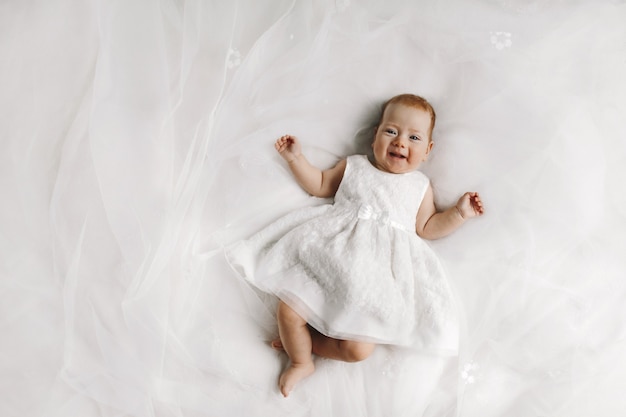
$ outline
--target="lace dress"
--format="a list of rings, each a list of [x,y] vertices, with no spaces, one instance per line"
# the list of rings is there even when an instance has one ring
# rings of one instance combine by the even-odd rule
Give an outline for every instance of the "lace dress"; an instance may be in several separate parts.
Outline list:
[[[291,306],[317,330],[331,337],[431,349],[455,351],[457,346],[457,329],[453,298],[441,264],[431,249],[415,232],[415,216],[429,184],[428,178],[419,171],[402,174],[390,174],[375,168],[364,155],[348,156],[345,172],[333,204],[300,209],[278,220],[249,239],[227,248],[226,255],[231,265],[243,277],[261,290],[272,293]]]

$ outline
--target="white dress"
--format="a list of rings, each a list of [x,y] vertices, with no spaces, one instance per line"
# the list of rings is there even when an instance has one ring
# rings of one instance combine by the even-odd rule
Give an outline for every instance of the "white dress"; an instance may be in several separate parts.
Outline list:
[[[441,264],[432,250],[415,232],[416,214],[429,184],[428,178],[419,171],[402,174],[392,174],[376,169],[363,154],[348,157],[343,178],[333,204],[305,208],[292,212],[251,237],[226,249],[226,257],[237,272],[261,290],[275,294],[294,309],[319,331],[332,337],[455,352],[457,347],[457,326],[453,298]]]
[[[233,416],[260,417],[392,416],[397,417],[608,417],[626,415],[626,122],[626,0],[394,0],[228,1],[180,0],[96,1],[0,1],[0,356],[0,416],[160,417]],[[238,278],[223,258],[223,247],[248,238],[284,212],[286,194],[291,208],[312,202],[281,167],[272,142],[285,133],[298,134],[312,159],[326,165],[337,155],[368,153],[382,102],[404,91],[426,96],[437,111],[433,153],[420,169],[430,178],[438,203],[449,206],[465,191],[480,191],[486,214],[470,221],[448,238],[428,242],[444,265],[460,314],[460,348],[457,358],[381,344],[367,360],[355,364],[317,359],[315,372],[286,401],[276,383],[288,357],[266,345],[276,334],[275,299]]]

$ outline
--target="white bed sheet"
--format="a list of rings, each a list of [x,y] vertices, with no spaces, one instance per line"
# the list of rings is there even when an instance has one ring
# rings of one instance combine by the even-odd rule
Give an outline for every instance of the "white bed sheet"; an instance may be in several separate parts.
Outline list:
[[[0,10],[0,416],[482,416],[618,416],[626,411],[626,279],[626,195],[623,184],[626,177],[626,5],[625,1],[483,0],[437,2],[336,0],[207,2],[198,0],[122,1],[3,1]],[[459,358],[447,359],[386,347],[358,365],[318,359],[316,375],[301,383],[289,399],[282,399],[275,385],[286,358],[266,345],[276,334],[272,299],[239,282],[224,260],[221,247],[249,235],[293,208],[323,203],[300,190],[273,149],[273,140],[286,132],[300,137],[311,160],[324,167],[353,152],[367,152],[379,106],[388,97],[405,91],[427,96],[438,112],[434,154],[423,170],[431,177],[440,207],[446,207],[467,189],[481,191],[487,213],[452,236],[432,243],[448,270],[460,302],[464,323]]]

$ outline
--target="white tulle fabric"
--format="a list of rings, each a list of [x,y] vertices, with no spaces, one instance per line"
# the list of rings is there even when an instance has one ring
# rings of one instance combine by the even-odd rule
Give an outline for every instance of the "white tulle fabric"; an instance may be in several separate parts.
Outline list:
[[[225,254],[232,267],[243,278],[261,290],[274,294],[293,308],[311,325],[323,334],[335,338],[411,347],[441,354],[456,354],[458,349],[458,330],[455,303],[442,266],[434,252],[415,232],[415,218],[429,184],[428,178],[419,171],[402,174],[392,174],[378,170],[365,155],[348,156],[341,183],[332,204],[303,208],[288,214],[251,237],[227,248]]]
[[[207,2],[198,0],[120,1],[5,1],[0,4],[0,324],[0,416],[454,416],[617,416],[625,411],[626,351],[626,193],[626,124],[626,3],[619,0],[457,0],[438,2],[416,0],[258,1]],[[242,284],[223,258],[223,248],[254,233],[292,210],[319,204],[297,186],[273,149],[272,142],[285,132],[299,136],[311,161],[324,168],[345,155],[367,152],[382,101],[403,91],[424,95],[439,113],[432,154],[423,172],[431,179],[439,207],[448,207],[464,190],[480,191],[487,213],[449,237],[433,243],[459,301],[462,322],[459,356],[451,359],[383,345],[366,361],[355,364],[318,360],[317,371],[284,400],[275,387],[286,358],[265,343],[277,335],[273,299]]]

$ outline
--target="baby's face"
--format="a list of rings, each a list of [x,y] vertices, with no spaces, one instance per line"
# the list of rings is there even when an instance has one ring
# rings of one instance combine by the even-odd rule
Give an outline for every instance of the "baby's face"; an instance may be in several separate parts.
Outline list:
[[[389,105],[386,109],[381,122],[376,131],[374,141],[372,145],[376,167],[381,170],[392,173],[405,173],[417,169],[421,162],[425,161],[433,145],[428,134],[431,122],[430,114],[424,110],[395,103]]]

